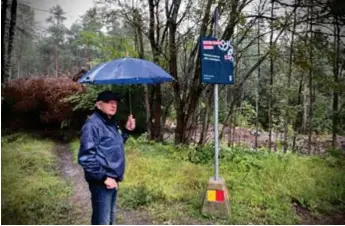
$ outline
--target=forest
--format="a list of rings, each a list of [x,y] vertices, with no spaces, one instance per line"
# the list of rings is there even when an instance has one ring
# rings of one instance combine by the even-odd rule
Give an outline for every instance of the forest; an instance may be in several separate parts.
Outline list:
[[[71,195],[66,189],[41,209],[24,211],[17,221],[9,217],[21,211],[19,200],[10,198],[19,193],[28,200],[33,190],[12,190],[11,183],[19,187],[25,182],[8,180],[11,176],[27,172],[42,176],[38,166],[48,159],[61,159],[50,163],[45,168],[64,171],[64,163],[59,161],[66,155],[75,171],[80,128],[94,108],[94,103],[98,93],[108,89],[119,92],[123,97],[116,116],[123,126],[131,107],[138,126],[129,143],[127,151],[130,167],[120,200],[120,222],[126,224],[137,223],[156,224],[247,224],[344,223],[344,208],[345,112],[345,0],[120,0],[95,0],[90,8],[68,26],[67,22],[78,9],[67,9],[65,5],[57,4],[48,9],[34,5],[30,1],[1,0],[1,73],[3,170],[2,177],[2,193],[10,194],[1,203],[9,208],[2,215],[3,222],[20,224],[87,223],[84,219],[71,217],[60,222],[59,215],[35,219],[47,210],[55,210],[61,215],[69,211],[63,197]],[[214,140],[214,85],[203,83],[201,77],[200,37],[213,36],[220,40],[231,40],[234,51],[234,85],[219,85],[219,128],[221,173],[227,181],[230,192],[233,196],[233,217],[228,221],[218,221],[200,216],[200,196],[204,191],[208,176],[212,175],[212,167]],[[148,60],[160,66],[174,78],[174,82],[152,85],[87,85],[78,83],[79,78],[98,64],[127,56]],[[12,170],[9,160],[18,157],[17,165],[23,164],[24,169]],[[143,219],[140,214],[151,217],[148,221],[128,222],[127,216]],[[181,161],[180,178],[169,173]],[[25,159],[31,148],[41,159]],[[172,195],[173,180],[180,183],[183,189],[177,188],[176,195]],[[151,182],[170,174],[158,187]],[[48,182],[65,188],[61,178]],[[46,15],[44,23],[38,23],[36,15]],[[164,209],[181,212],[182,216],[168,214]],[[43,151],[44,147],[52,151],[49,155]],[[37,183],[37,191],[46,187]],[[146,164],[157,164],[155,170]],[[215,21],[215,9],[220,13]],[[37,197],[37,205],[44,202]],[[196,176],[191,180],[187,175]]]
[[[138,1],[114,1],[100,0],[95,2],[94,6],[68,28],[63,24],[67,16],[62,6],[57,5],[45,12],[16,1],[2,1],[2,18],[6,25],[2,27],[2,65],[3,94],[9,106],[19,111],[20,107],[13,106],[13,102],[32,102],[29,97],[41,94],[32,94],[19,100],[13,93],[16,85],[20,92],[35,92],[35,88],[25,91],[18,84],[33,82],[37,79],[54,79],[50,82],[56,85],[55,79],[66,77],[72,78],[80,72],[86,71],[99,63],[128,55],[153,61],[168,71],[177,80],[169,85],[135,86],[131,88],[142,131],[147,131],[150,138],[159,141],[163,140],[162,131],[167,123],[173,122],[175,144],[195,142],[202,145],[209,141],[208,132],[212,129],[213,119],[213,85],[201,83],[200,72],[199,37],[212,35],[214,25],[211,17],[216,6],[220,12],[220,19],[217,25],[216,36],[220,39],[231,40],[235,48],[234,62],[235,86],[223,85],[220,89],[220,124],[223,125],[220,135],[228,134],[227,140],[233,141],[236,134],[235,127],[254,129],[258,133],[266,131],[266,144],[261,144],[262,139],[254,138],[252,146],[265,145],[272,148],[279,143],[284,152],[289,149],[296,150],[299,135],[303,135],[302,139],[308,152],[312,152],[314,143],[323,135],[331,135],[325,140],[333,147],[339,147],[338,135],[343,135],[345,130],[344,77],[344,9],[342,1],[263,1],[246,0],[226,1],[177,1],[167,2],[156,0],[146,2]],[[68,98],[74,110],[89,110],[95,93],[105,86],[91,87],[86,91],[71,84],[58,88],[63,94],[54,93],[58,96]],[[65,123],[72,120],[66,112],[66,105],[50,113],[51,122]],[[47,13],[46,28],[38,27],[35,21],[35,13]],[[116,87],[127,97],[128,88]],[[64,113],[56,117],[52,114],[59,114],[64,109]],[[28,86],[23,84],[27,90],[35,85]],[[52,100],[60,99],[52,94]],[[42,116],[45,122],[50,122]]]

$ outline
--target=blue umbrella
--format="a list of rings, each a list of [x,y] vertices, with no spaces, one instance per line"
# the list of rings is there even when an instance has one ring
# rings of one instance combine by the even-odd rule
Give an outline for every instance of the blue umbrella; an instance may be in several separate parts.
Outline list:
[[[172,77],[165,71],[160,67],[152,62],[140,59],[127,57],[125,58],[118,59],[97,65],[80,78],[79,82],[82,83],[105,84],[156,84],[166,82],[173,81],[173,77]]]
[[[132,84],[157,84],[165,82],[169,82],[174,80],[172,76],[170,75],[160,67],[152,62],[136,58],[126,57],[122,58],[100,64],[94,67],[80,78],[78,82],[82,83],[103,84],[117,84],[121,85]],[[130,113],[132,112],[131,107],[131,95],[129,99],[130,103]]]

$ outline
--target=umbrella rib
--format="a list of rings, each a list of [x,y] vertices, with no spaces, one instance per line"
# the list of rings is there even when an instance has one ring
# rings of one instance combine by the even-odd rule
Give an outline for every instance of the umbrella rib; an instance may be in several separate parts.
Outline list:
[[[90,80],[92,79],[94,81],[97,74],[97,73],[107,65],[107,63],[102,64],[104,65],[99,66],[96,70],[92,72],[91,76],[89,76]]]

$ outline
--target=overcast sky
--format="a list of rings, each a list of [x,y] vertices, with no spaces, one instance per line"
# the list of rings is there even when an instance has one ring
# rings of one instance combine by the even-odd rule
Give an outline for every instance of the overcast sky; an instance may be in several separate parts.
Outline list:
[[[66,19],[64,23],[68,28],[88,10],[94,6],[94,0],[20,0],[17,2],[24,4],[30,5],[35,11],[35,18],[36,22],[40,25],[45,27],[48,26],[46,20],[50,15],[47,11],[54,6],[59,4],[66,13],[65,15]]]

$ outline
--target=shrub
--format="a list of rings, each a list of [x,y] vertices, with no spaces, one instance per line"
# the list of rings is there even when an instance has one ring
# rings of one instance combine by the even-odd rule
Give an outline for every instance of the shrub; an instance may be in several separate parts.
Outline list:
[[[62,99],[76,93],[81,93],[85,91],[82,85],[75,82],[71,79],[67,77],[57,77],[59,78],[51,77],[42,78],[36,77],[31,77],[29,78],[22,78],[10,80],[4,87],[2,95],[3,97],[3,106],[5,106],[5,118],[14,119],[22,119],[22,121],[31,121],[37,128],[37,123],[44,125],[68,126],[71,121],[80,118],[72,110],[72,105]]]
[[[135,185],[137,186],[126,188],[125,190],[121,190],[119,196],[119,204],[122,208],[129,209],[135,209],[141,206],[145,206],[148,205],[154,201],[160,199],[162,195],[158,193],[154,193],[149,191],[146,186],[142,185]]]
[[[106,85],[98,85],[88,84],[86,92],[80,92],[70,96],[64,100],[69,103],[73,106],[73,111],[84,111],[82,112],[93,110],[98,93],[105,90],[110,90],[119,93],[121,97],[121,101],[118,105],[118,110],[115,116],[116,120],[118,120],[121,127],[126,123],[129,112],[129,90],[131,94],[131,99],[132,113],[136,119],[136,127],[135,132],[142,132],[146,131],[146,114],[144,106],[144,101],[143,90],[142,86],[133,86],[135,85],[128,86]]]
[[[197,147],[189,151],[189,161],[196,164],[205,164],[211,162],[214,158],[214,147],[211,146],[211,145],[207,145],[203,147]]]

